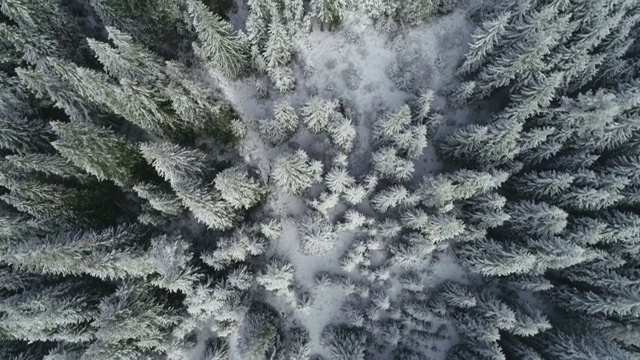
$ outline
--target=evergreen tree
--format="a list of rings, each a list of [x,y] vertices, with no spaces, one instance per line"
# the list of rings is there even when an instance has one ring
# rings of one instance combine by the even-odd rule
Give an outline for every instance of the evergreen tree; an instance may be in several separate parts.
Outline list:
[[[252,305],[240,324],[238,330],[238,337],[235,350],[243,359],[252,360],[256,360],[263,359],[268,351],[275,346],[278,339],[277,331],[279,323],[279,319],[274,311],[265,304],[257,302]]]
[[[129,188],[139,181],[146,165],[143,158],[132,146],[109,130],[86,123],[68,122],[70,123],[52,122],[52,127],[59,139],[51,144],[66,158],[78,167],[95,176],[100,180],[110,180],[120,186]]]
[[[91,341],[94,337],[93,330],[87,327],[87,323],[96,318],[97,312],[94,304],[99,298],[100,294],[93,289],[88,289],[89,284],[77,283],[67,281],[54,285],[41,285],[37,284],[22,292],[3,298],[0,302],[0,312],[4,313],[0,321],[0,329],[12,339],[23,340],[30,342],[43,341],[63,341],[69,343],[80,343]]]
[[[155,168],[158,173],[173,185],[187,180],[200,178],[204,177],[205,171],[207,169],[206,158],[206,154],[198,150],[186,148],[166,142],[164,143],[147,143],[140,145],[140,150],[144,158]]]
[[[344,18],[345,12],[348,8],[349,1],[344,0],[311,0],[311,7],[313,16],[324,25],[326,22],[331,27],[340,26]]]
[[[93,342],[83,356],[94,358],[106,358],[110,356],[118,358],[117,354],[121,352],[128,352],[139,357],[148,352],[162,353],[168,350],[170,331],[179,320],[175,310],[169,307],[166,299],[161,296],[156,297],[149,287],[141,283],[125,282],[119,286],[113,294],[102,299],[98,307],[98,314],[91,324],[96,330],[95,336],[97,341]]]
[[[334,113],[334,122],[328,127],[328,131],[333,142],[339,147],[341,151],[348,152],[352,151],[357,134],[356,128],[353,125],[351,120],[345,117],[338,113]]]
[[[133,189],[140,197],[148,201],[152,208],[165,214],[176,216],[181,214],[184,210],[180,200],[175,194],[151,183],[139,183],[134,186]]]
[[[257,204],[262,198],[264,194],[264,190],[260,184],[255,180],[251,178],[246,170],[244,171],[237,167],[233,167],[224,170],[217,175],[214,181],[215,187],[221,195],[222,198],[234,208],[241,208],[248,209]]]
[[[41,153],[29,153],[31,154],[6,156],[5,159],[13,166],[17,169],[30,173],[34,172],[53,177],[58,177],[64,179],[76,179],[82,182],[90,182],[92,178],[89,174],[85,173],[81,168],[77,167],[69,160],[59,155],[52,155]]]
[[[469,50],[465,56],[465,61],[459,68],[459,72],[464,73],[469,73],[478,69],[495,50],[495,48],[505,31],[511,16],[511,12],[502,12],[494,19],[483,22],[481,26],[472,33],[472,40]]]
[[[199,45],[194,42],[193,47],[195,54],[207,62],[211,68],[215,70],[225,77],[232,78],[238,75],[243,69],[245,65],[245,46],[237,35],[232,34],[231,26],[226,22],[213,13],[199,0],[186,0],[187,10],[191,19],[200,43]]]
[[[2,261],[24,271],[35,273],[62,275],[75,275],[88,274],[103,279],[119,279],[133,277],[143,277],[154,272],[153,266],[137,243],[144,234],[143,228],[133,225],[126,225],[100,232],[64,232],[48,235],[42,238],[28,238],[21,241],[17,241],[6,247],[2,257]]]
[[[306,153],[302,150],[298,150],[296,153],[286,154],[278,158],[275,163],[272,175],[277,186],[286,192],[295,194],[303,191],[312,186],[313,183],[321,181],[322,169],[322,164],[317,161],[310,161]]]
[[[46,123],[40,120],[32,120],[21,118],[8,118],[3,117],[0,121],[0,148],[21,154],[49,149],[50,131]]]
[[[338,104],[336,101],[330,101],[315,97],[302,108],[303,120],[305,124],[311,131],[316,133],[327,130],[332,117],[337,108]]]

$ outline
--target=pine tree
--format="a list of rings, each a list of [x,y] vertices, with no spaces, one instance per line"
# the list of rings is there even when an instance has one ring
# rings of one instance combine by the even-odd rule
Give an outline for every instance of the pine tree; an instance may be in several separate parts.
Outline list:
[[[486,62],[487,57],[493,53],[502,36],[506,30],[506,26],[512,17],[509,11],[500,13],[495,19],[485,21],[472,35],[472,40],[469,50],[465,56],[465,61],[459,68],[459,73],[467,74],[475,71]]]
[[[33,180],[24,180],[11,185],[11,192],[0,196],[1,199],[18,210],[41,220],[50,220],[61,219],[73,223],[93,224],[106,221],[114,215],[114,204],[105,197],[104,191],[79,189],[56,184],[51,184]]]
[[[331,27],[340,26],[344,18],[345,12],[348,8],[348,1],[344,0],[311,0],[311,12],[315,18],[319,20],[322,24],[327,23]]]
[[[0,121],[0,149],[4,149],[21,154],[49,149],[50,131],[46,123],[40,120],[32,120],[21,118],[8,118],[3,117]]]
[[[327,130],[333,114],[337,109],[338,103],[335,101],[326,100],[315,97],[302,108],[303,121],[311,131],[316,133]]]
[[[298,116],[293,107],[290,103],[284,101],[276,104],[274,110],[274,115],[279,129],[281,129],[283,133],[287,134],[291,134],[296,131],[299,125],[299,121]]]
[[[340,149],[340,150],[348,153],[352,150],[357,134],[356,128],[353,125],[351,120],[345,117],[338,113],[334,113],[334,118],[332,122],[328,127],[328,131],[332,140]]]
[[[295,277],[294,268],[287,262],[275,259],[277,260],[272,260],[266,265],[266,269],[256,278],[258,284],[262,285],[268,291],[287,294],[289,291],[289,287],[293,285]]]
[[[88,274],[103,279],[120,279],[132,277],[143,277],[154,272],[154,268],[141,249],[135,245],[144,235],[143,229],[134,225],[124,225],[119,227],[99,232],[90,231],[86,232],[64,232],[51,234],[41,238],[29,238],[25,240],[17,241],[6,247],[2,257],[2,261],[24,271],[35,273],[62,275],[75,275]]]
[[[355,185],[355,179],[349,175],[348,171],[346,167],[340,166],[335,166],[331,170],[325,177],[325,182],[329,190],[333,193],[338,194],[342,194],[346,193],[349,189]]]
[[[268,38],[263,56],[265,58],[267,69],[272,69],[285,66],[290,62],[293,45],[292,40],[286,30],[279,17],[276,15],[271,18],[271,23],[268,30]]]
[[[301,245],[301,249],[305,254],[312,255],[318,255],[328,252],[334,245],[337,239],[337,235],[333,226],[324,218],[315,214],[303,216],[298,223],[299,238]]]
[[[509,202],[506,206],[506,211],[510,216],[510,220],[505,225],[515,233],[519,233],[537,235],[555,235],[560,233],[566,228],[568,214],[560,208],[543,203],[536,203],[528,201],[523,201],[519,202]]]
[[[382,213],[387,212],[390,208],[394,208],[406,203],[409,199],[410,195],[408,191],[404,186],[397,185],[390,188],[377,193],[373,197],[371,201],[373,208]]]
[[[219,191],[216,190],[214,186],[206,184],[196,180],[181,180],[171,184],[178,197],[182,200],[183,205],[189,209],[197,220],[205,224],[210,228],[217,229],[227,229],[232,228],[236,219],[236,213],[232,205],[223,199]]]
[[[93,340],[93,330],[86,328],[86,323],[92,321],[98,314],[93,304],[99,299],[100,294],[93,289],[89,288],[90,284],[66,281],[53,285],[45,285],[37,284],[22,292],[3,298],[0,302],[0,311],[4,312],[0,323],[0,328],[13,339],[17,339],[30,342],[43,341],[64,341],[70,343],[81,343]]]
[[[147,253],[154,270],[157,275],[150,283],[173,292],[181,292],[185,294],[190,293],[194,285],[202,277],[189,263],[194,255],[189,250],[189,244],[178,235],[169,236],[163,235],[152,239],[150,248]]]
[[[248,172],[237,167],[233,167],[224,170],[217,175],[214,181],[215,187],[221,195],[222,198],[234,208],[240,208],[249,209],[258,203],[264,197],[264,190],[260,184],[249,176]]]
[[[150,183],[138,183],[132,189],[142,198],[148,201],[152,208],[165,214],[176,216],[181,214],[184,210],[181,203],[180,199],[173,193],[164,189],[160,186]]]
[[[403,158],[399,156],[397,149],[390,147],[383,147],[373,153],[373,162],[374,168],[382,177],[392,179],[399,181],[408,180],[415,170],[414,166],[414,162]]]
[[[104,25],[117,28],[130,34],[138,41],[166,56],[175,56],[175,48],[182,47],[184,40],[190,40],[195,38],[184,22],[184,17],[179,8],[178,3],[172,0],[163,0],[155,1],[141,0],[131,3],[125,0],[90,0],[89,3]]]
[[[102,299],[98,307],[99,313],[91,324],[96,330],[95,336],[97,340],[90,345],[84,357],[96,358],[105,357],[106,353],[98,356],[105,351],[112,351],[111,347],[122,347],[118,351],[128,350],[140,357],[147,350],[163,353],[170,344],[169,339],[171,329],[179,321],[176,311],[168,306],[167,300],[154,295],[148,285],[132,282],[123,282],[113,294]]]
[[[512,246],[505,246],[491,239],[485,239],[472,243],[468,243],[456,250],[457,255],[462,257],[463,261],[469,265],[474,272],[480,273],[486,276],[504,276],[512,274],[525,274],[534,268],[536,261],[536,257],[526,250]]]
[[[219,239],[216,250],[212,252],[205,252],[201,257],[204,262],[217,270],[221,270],[226,268],[230,265],[239,262],[246,261],[249,256],[258,256],[266,251],[266,243],[264,238],[256,234],[254,234],[246,228],[241,227],[233,232],[230,236],[226,236]]]
[[[322,340],[328,348],[332,360],[364,360],[366,351],[365,345],[366,337],[362,332],[356,329],[344,328],[335,328],[331,327],[323,330],[322,335]]]
[[[78,167],[95,176],[100,180],[110,180],[120,186],[131,187],[136,183],[144,172],[145,165],[144,160],[134,147],[108,129],[102,128],[86,123],[68,122],[70,123],[52,122],[52,127],[59,139],[51,144],[66,158]]]
[[[80,168],[75,166],[71,161],[59,155],[52,155],[40,153],[29,153],[31,154],[6,156],[5,159],[13,166],[17,169],[30,173],[34,172],[53,177],[58,177],[64,179],[76,179],[83,183],[91,181],[92,177]]]
[[[145,84],[151,84],[165,78],[164,68],[161,58],[151,52],[144,47],[135,43],[131,36],[122,32],[115,28],[107,26],[106,29],[110,39],[116,45],[115,49],[108,44],[100,42],[93,39],[86,39],[89,45],[108,74],[115,79],[125,79]]]
[[[140,150],[144,158],[155,168],[158,173],[173,185],[188,180],[202,178],[207,168],[206,159],[206,154],[201,151],[193,149],[189,149],[166,142],[164,143],[147,143],[140,145]]]
[[[238,75],[243,69],[246,63],[245,56],[245,46],[237,35],[232,34],[231,26],[226,22],[213,13],[199,0],[186,0],[187,9],[198,37],[200,41],[200,45],[194,43],[193,47],[196,54],[207,62],[212,69],[214,69],[224,77],[233,78]]]
[[[295,153],[283,155],[276,160],[272,173],[276,185],[285,192],[296,194],[301,192],[312,186],[313,183],[321,181],[322,169],[322,164],[317,161],[310,161],[306,153],[303,150],[299,150]]]
[[[266,304],[255,302],[244,317],[239,325],[235,351],[242,359],[251,360],[258,360],[263,359],[268,350],[274,347],[278,339],[277,329],[278,331],[279,319],[275,311],[268,307]]]

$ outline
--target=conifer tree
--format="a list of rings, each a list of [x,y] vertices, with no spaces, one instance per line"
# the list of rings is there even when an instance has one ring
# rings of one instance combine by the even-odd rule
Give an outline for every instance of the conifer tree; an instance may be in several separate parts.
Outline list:
[[[45,150],[49,149],[50,131],[46,123],[40,120],[31,120],[23,118],[11,118],[3,116],[0,120],[0,148],[21,154]]]
[[[196,219],[211,228],[218,229],[227,229],[232,227],[236,218],[236,214],[232,205],[223,199],[221,194],[215,188],[212,184],[205,184],[196,180],[180,180],[176,183],[171,184],[178,197],[182,200],[183,205],[191,211]]]
[[[315,97],[302,108],[303,120],[306,126],[312,131],[316,133],[327,130],[333,114],[336,110],[338,103],[335,101],[326,100]]]
[[[97,340],[91,344],[85,354],[86,357],[90,356],[100,358],[120,347],[117,351],[128,351],[139,357],[148,352],[164,353],[170,345],[169,339],[171,330],[178,321],[178,317],[175,310],[169,307],[166,299],[154,296],[154,292],[147,286],[141,283],[129,282],[123,282],[113,294],[102,299],[98,307],[98,314],[91,324],[96,330],[95,336]]]
[[[83,169],[77,167],[69,160],[59,155],[53,155],[42,153],[29,153],[31,154],[6,156],[5,159],[14,167],[23,171],[31,173],[39,173],[47,176],[58,177],[65,179],[76,179],[82,182],[89,182],[92,178],[89,174],[85,173]]]
[[[0,322],[0,327],[11,339],[24,340],[29,342],[44,341],[62,341],[70,343],[80,343],[91,341],[94,337],[92,329],[87,328],[86,324],[97,317],[97,311],[93,305],[99,298],[100,294],[93,289],[88,289],[89,284],[65,281],[54,285],[43,285],[37,284],[22,292],[3,298],[0,302],[0,311],[4,314]]]
[[[21,241],[17,241],[5,248],[5,252],[1,258],[3,262],[10,264],[18,269],[35,273],[62,275],[75,275],[88,274],[103,279],[119,279],[133,277],[142,277],[154,272],[154,268],[142,250],[136,244],[144,234],[143,229],[134,225],[126,225],[100,232],[66,232],[48,235],[43,238],[28,238]]]
[[[220,193],[222,198],[234,208],[241,208],[248,209],[255,205],[260,201],[264,194],[264,190],[260,184],[255,180],[251,178],[246,170],[244,171],[237,167],[233,167],[224,170],[217,175],[214,181],[215,187]]]
[[[64,219],[69,222],[82,223],[92,223],[106,221],[114,215],[114,204],[104,196],[104,191],[71,188],[63,185],[45,183],[34,180],[30,181],[26,180],[12,185],[11,192],[0,196],[1,199],[21,212],[27,213],[36,218],[45,220]]]
[[[295,153],[283,155],[276,160],[272,174],[275,182],[278,187],[286,192],[297,194],[312,186],[313,183],[321,181],[322,171],[322,164],[317,161],[310,161],[306,153],[302,150],[299,150]]]
[[[464,73],[469,73],[476,70],[486,61],[487,57],[493,53],[500,39],[506,30],[506,26],[511,18],[511,12],[502,12],[494,19],[485,21],[472,35],[472,40],[469,51],[466,53],[464,62],[459,68],[459,72]]]
[[[353,125],[351,120],[345,117],[338,113],[334,113],[334,118],[331,125],[329,125],[328,130],[332,140],[340,149],[342,151],[346,152],[350,152],[354,145],[354,142],[357,135],[356,129]]]
[[[245,227],[240,227],[233,232],[230,236],[226,236],[219,239],[217,250],[210,252],[205,252],[201,257],[204,262],[217,270],[222,270],[232,264],[245,261],[250,256],[256,256],[262,254],[266,249],[265,239],[259,235],[255,234]]]
[[[324,25],[326,23],[331,27],[339,26],[343,21],[349,2],[345,0],[311,0],[312,15]]]
[[[186,0],[187,9],[196,33],[199,39],[200,44],[193,43],[193,48],[196,55],[207,62],[212,69],[214,69],[224,77],[233,78],[238,75],[243,69],[245,65],[245,46],[237,35],[232,34],[231,26],[212,12],[199,0]]]
[[[98,127],[88,123],[68,122],[70,123],[52,122],[52,128],[59,138],[51,144],[66,158],[78,167],[95,176],[100,180],[110,180],[120,186],[131,187],[140,180],[140,176],[144,173],[145,161],[134,147],[108,129]]]
[[[147,143],[139,145],[143,157],[155,168],[158,173],[173,185],[182,181],[196,179],[203,177],[207,168],[206,159],[206,154],[198,150],[185,148],[171,143],[166,142],[164,143]]]
[[[273,69],[285,66],[288,64],[291,59],[291,54],[293,46],[292,40],[281,22],[280,18],[277,14],[272,17],[268,32],[268,38],[263,56],[265,58],[267,69]]]
[[[184,210],[181,203],[180,199],[173,193],[164,189],[160,186],[149,183],[138,183],[132,188],[140,197],[148,201],[152,208],[163,213],[174,216],[179,215]]]
[[[190,293],[194,285],[202,277],[189,263],[193,256],[189,248],[189,244],[178,235],[166,236],[168,235],[162,235],[152,239],[150,247],[146,254],[157,276],[150,282],[154,285],[168,290],[172,292],[181,292],[185,294]]]

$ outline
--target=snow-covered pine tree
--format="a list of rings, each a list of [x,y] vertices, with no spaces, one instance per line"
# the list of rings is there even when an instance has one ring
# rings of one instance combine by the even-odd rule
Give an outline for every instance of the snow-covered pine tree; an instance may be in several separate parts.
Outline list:
[[[272,17],[268,32],[268,38],[266,44],[265,50],[263,55],[266,62],[266,65],[268,70],[286,66],[290,62],[293,45],[292,40],[285,27],[282,23],[279,16],[275,13]]]
[[[199,39],[199,44],[193,43],[193,49],[197,56],[206,61],[209,66],[223,76],[229,78],[234,78],[244,69],[246,61],[245,56],[245,45],[237,35],[232,33],[231,25],[211,12],[200,0],[186,0],[187,9],[196,33]]]
[[[96,340],[88,348],[84,356],[98,359],[107,357],[109,353],[129,352],[129,356],[140,357],[150,353],[165,353],[170,345],[170,332],[179,320],[177,310],[170,307],[166,296],[153,291],[150,286],[141,282],[133,282],[129,281],[121,284],[114,293],[102,299],[98,307],[98,314],[91,324],[96,329],[95,336]]]
[[[366,335],[361,330],[343,327],[328,327],[323,330],[322,335],[322,341],[329,350],[332,360],[364,360],[366,355]]]
[[[132,188],[138,195],[140,197],[148,201],[151,207],[156,210],[168,215],[176,216],[182,213],[184,209],[179,198],[174,193],[169,190],[165,189],[161,186],[150,183],[138,183]]]
[[[94,304],[99,301],[101,295],[95,286],[91,287],[90,283],[63,281],[53,285],[34,284],[24,291],[4,297],[0,303],[0,309],[3,313],[3,317],[0,321],[0,328],[8,334],[10,339],[30,342],[47,341],[63,341],[69,343],[81,343],[91,341],[94,337],[94,330],[81,325],[96,318],[97,312]]]
[[[296,194],[301,192],[312,186],[315,182],[320,182],[323,170],[322,163],[314,160],[310,161],[308,155],[302,150],[298,150],[297,152],[283,155],[276,159],[272,173],[276,185],[285,192]]]
[[[284,101],[276,104],[274,108],[274,113],[275,119],[279,127],[285,134],[289,135],[296,131],[299,125],[299,121],[298,116],[293,106],[288,102]]]
[[[333,225],[325,218],[315,213],[305,216],[298,221],[298,229],[301,249],[305,254],[312,255],[319,255],[327,252],[334,246],[337,239],[337,234]]]
[[[50,139],[50,129],[44,121],[37,119],[13,118],[4,116],[0,120],[0,148],[20,154],[45,150],[50,148],[48,142]]]
[[[150,48],[166,56],[176,56],[175,49],[182,48],[195,38],[188,27],[184,20],[184,16],[180,10],[179,3],[174,0],[164,0],[152,1],[144,0],[131,3],[125,0],[90,0],[89,3],[101,21],[106,26],[115,27],[132,35],[138,41]]]
[[[105,195],[105,189],[80,189],[57,184],[52,184],[34,180],[24,180],[11,184],[11,192],[0,196],[3,201],[20,211],[42,220],[51,220],[62,219],[66,222],[87,224],[96,224],[111,220],[115,214],[115,203]]]
[[[315,97],[302,108],[303,120],[306,126],[313,132],[317,133],[327,130],[334,112],[337,111],[338,103],[337,101],[326,100]]]
[[[280,320],[276,312],[267,305],[260,302],[254,302],[240,323],[238,328],[237,339],[234,350],[242,359],[251,360],[258,360],[263,359],[268,351],[277,345],[277,341],[279,341],[278,328]]]
[[[493,19],[484,22],[476,29],[472,35],[472,39],[469,50],[466,54],[464,63],[460,66],[458,71],[463,74],[471,73],[481,67],[488,57],[494,52],[497,45],[506,30],[506,26],[510,20],[511,16],[510,12],[506,11],[501,13]]]
[[[120,186],[130,188],[140,180],[145,171],[146,165],[143,158],[136,148],[110,130],[87,123],[70,122],[66,123],[57,121],[51,123],[52,128],[58,139],[52,143],[56,150],[78,167],[95,176],[100,180],[110,180]]]
[[[352,150],[357,134],[357,132],[351,120],[336,112],[333,116],[331,123],[328,127],[328,131],[333,142],[339,147],[341,151],[348,153]]]
[[[294,269],[290,263],[276,259],[272,259],[266,266],[265,270],[261,274],[256,277],[256,281],[268,291],[285,296],[290,295],[290,287],[292,287],[295,279]]]
[[[174,144],[167,142],[160,143],[154,142],[151,142],[140,145],[140,150],[144,158],[155,168],[158,173],[173,185],[182,181],[203,178],[208,167],[206,162],[207,156],[204,152],[194,149],[190,149]]]
[[[172,182],[172,186],[177,195],[182,201],[183,205],[191,211],[196,219],[205,224],[210,228],[217,229],[228,229],[234,226],[237,215],[236,210],[231,204],[224,200],[219,191],[215,188],[213,184],[205,184],[198,180],[187,180],[181,179],[176,182]]]
[[[265,192],[260,183],[249,176],[248,172],[237,167],[232,167],[224,170],[216,175],[214,182],[216,190],[220,193],[222,198],[234,208],[238,208],[248,209],[257,204],[264,196]]]
[[[1,258],[3,262],[23,271],[42,274],[63,275],[79,275],[86,274],[103,279],[125,279],[133,277],[143,277],[154,272],[154,267],[140,247],[135,245],[145,234],[144,228],[134,225],[123,225],[116,228],[108,229],[100,232],[94,231],[82,231],[64,232],[48,235],[42,238],[28,238],[14,243],[7,247]]]
[[[195,284],[199,281],[202,276],[190,263],[194,255],[190,250],[190,244],[179,235],[162,235],[151,239],[151,245],[146,254],[151,264],[156,275],[150,283],[154,285],[172,292],[180,292],[187,294],[191,292]]]
[[[12,155],[4,157],[8,162],[17,169],[27,172],[39,173],[48,176],[58,177],[64,179],[76,179],[83,183],[91,181],[92,177],[82,169],[76,166],[65,157],[58,155],[53,155],[42,153],[32,153],[23,155]]]
[[[206,264],[217,270],[221,270],[226,268],[232,264],[246,261],[251,256],[256,256],[260,255],[266,251],[266,239],[245,227],[240,227],[233,232],[230,236],[226,236],[219,239],[216,250],[203,253],[201,257]]]
[[[322,25],[327,24],[330,29],[341,25],[345,15],[345,12],[349,9],[350,1],[346,0],[311,0],[311,13]]]
[[[397,185],[390,188],[377,193],[372,197],[371,202],[373,208],[382,213],[386,213],[389,209],[397,207],[401,205],[406,204],[410,200],[412,196],[409,192],[405,187],[400,185]]]

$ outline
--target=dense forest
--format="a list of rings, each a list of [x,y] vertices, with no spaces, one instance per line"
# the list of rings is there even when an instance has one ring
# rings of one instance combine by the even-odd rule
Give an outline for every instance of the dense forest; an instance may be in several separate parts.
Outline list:
[[[11,360],[305,360],[640,360],[640,0],[0,0],[0,358]]]

